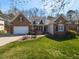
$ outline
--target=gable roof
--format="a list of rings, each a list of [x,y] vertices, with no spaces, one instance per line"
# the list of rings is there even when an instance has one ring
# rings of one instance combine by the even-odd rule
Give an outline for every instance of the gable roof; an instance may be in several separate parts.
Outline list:
[[[47,18],[49,21],[49,23],[53,23],[57,18],[57,17],[48,16]]]
[[[48,19],[49,21],[50,19],[49,24],[52,24],[56,22],[56,20],[57,22],[60,17],[61,17],[66,21],[68,21],[66,16],[65,16],[62,14],[56,17],[48,17]]]
[[[59,18],[63,18],[66,22],[67,20],[67,19],[62,13],[61,15],[57,17],[55,21],[59,20]]]
[[[47,18],[49,21],[50,19],[51,24],[52,23],[58,20],[58,18],[63,17],[67,22],[67,18],[62,14],[56,17],[52,17],[52,16]]]
[[[2,17],[0,17],[0,21],[7,21]]]
[[[3,20],[5,19],[1,17],[0,16],[0,20],[4,21]]]
[[[29,23],[31,23],[21,12],[20,13],[16,13],[18,14],[11,20],[12,23],[15,19],[16,20],[17,17],[21,15],[22,15],[22,17],[26,18]]]
[[[20,14],[18,13],[11,21],[11,22],[15,20]]]
[[[42,20],[41,19],[40,24],[44,24]]]
[[[34,20],[37,25],[39,25],[41,21],[45,24],[47,23],[46,20],[47,18],[43,16],[44,17],[37,16],[35,17],[31,17],[30,19],[32,24],[33,24]]]

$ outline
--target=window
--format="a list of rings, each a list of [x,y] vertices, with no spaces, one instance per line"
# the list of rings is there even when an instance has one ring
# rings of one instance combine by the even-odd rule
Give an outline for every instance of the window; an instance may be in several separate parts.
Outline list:
[[[22,22],[23,18],[21,16],[20,18],[20,22]]]
[[[43,24],[43,21],[41,19],[40,24]]]
[[[33,21],[33,24],[36,24],[36,21]]]
[[[58,32],[64,32],[64,25],[62,24],[58,24]]]
[[[61,20],[58,22],[61,23],[63,21]]]

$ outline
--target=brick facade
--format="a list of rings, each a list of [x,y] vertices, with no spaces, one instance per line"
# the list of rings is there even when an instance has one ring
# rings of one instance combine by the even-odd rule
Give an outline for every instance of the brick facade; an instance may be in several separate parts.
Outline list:
[[[55,21],[54,26],[54,34],[61,35],[65,34],[67,30],[66,29],[66,23],[67,21],[61,16]],[[64,26],[64,32],[58,32],[58,24],[63,24]]]
[[[74,30],[78,32],[79,32],[77,29],[77,25],[78,27],[79,25],[74,23],[75,22],[71,22],[69,25],[69,22],[62,16],[60,16],[54,23],[54,34],[60,35],[64,35],[68,30]],[[64,32],[58,32],[58,24],[63,24],[64,26]]]
[[[19,15],[15,16],[9,26],[6,26],[6,28],[9,33],[13,33],[13,27],[16,26],[28,26],[31,32],[31,26],[32,28],[31,23],[32,22],[29,22],[27,18],[23,15],[21,14],[17,14]]]
[[[68,23],[70,22],[66,20],[67,19],[62,16],[60,16],[56,19],[57,20],[52,23],[53,25],[53,27],[49,29],[53,30],[51,29],[53,29],[54,34],[60,35],[64,35],[68,30],[74,30],[78,32],[79,32],[79,30],[76,28],[79,27],[79,24],[75,24],[75,22]],[[28,26],[31,32],[32,29],[32,26],[34,26],[30,23],[32,22],[29,22],[27,18],[23,15],[22,14],[18,14],[18,15],[14,17],[9,26],[6,26],[6,30],[10,33],[13,33],[13,27],[16,26]],[[63,32],[59,32],[58,29],[59,24],[62,24],[64,27],[64,31]],[[49,26],[51,25],[46,25]],[[46,30],[48,29],[47,27]]]

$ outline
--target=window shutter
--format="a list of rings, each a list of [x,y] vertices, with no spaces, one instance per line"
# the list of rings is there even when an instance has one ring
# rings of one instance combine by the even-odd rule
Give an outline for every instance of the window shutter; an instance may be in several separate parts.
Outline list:
[[[66,31],[66,27],[64,25],[64,31]]]
[[[56,24],[56,31],[58,31],[58,26]]]

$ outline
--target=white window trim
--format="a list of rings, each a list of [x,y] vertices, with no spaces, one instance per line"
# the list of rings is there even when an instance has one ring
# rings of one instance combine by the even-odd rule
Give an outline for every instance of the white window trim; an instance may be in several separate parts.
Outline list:
[[[58,32],[64,32],[64,24],[58,24]]]

